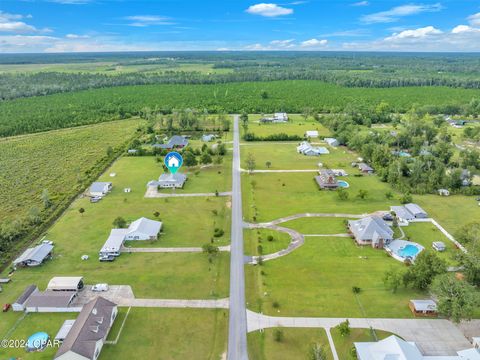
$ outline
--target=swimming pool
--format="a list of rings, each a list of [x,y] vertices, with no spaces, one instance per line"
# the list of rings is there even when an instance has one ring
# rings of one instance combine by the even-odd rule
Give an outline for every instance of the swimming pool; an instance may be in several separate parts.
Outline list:
[[[417,243],[409,241],[403,240],[394,240],[388,244],[385,248],[388,253],[394,258],[399,261],[406,262],[406,261],[413,262],[420,252],[424,250],[424,247]]]
[[[343,188],[349,188],[349,183],[343,180],[338,180],[338,185]]]
[[[27,341],[26,348],[27,352],[40,351],[44,350],[47,345],[49,339],[49,335],[47,333],[43,332],[37,332],[29,337]]]

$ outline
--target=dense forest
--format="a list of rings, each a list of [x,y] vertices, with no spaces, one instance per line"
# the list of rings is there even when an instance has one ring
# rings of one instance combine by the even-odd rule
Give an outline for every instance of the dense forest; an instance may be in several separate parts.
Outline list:
[[[134,68],[143,65],[164,65],[166,70],[161,71],[143,70],[123,73],[109,72],[100,73],[51,71],[47,72],[8,72],[0,73],[0,100],[4,100],[57,93],[116,86],[158,84],[218,84],[235,82],[293,80],[316,80],[347,87],[369,87],[382,88],[412,86],[441,86],[480,89],[480,57],[473,54],[430,54],[328,53],[321,52],[303,53],[264,52],[260,53],[207,53],[139,53],[64,55],[54,57],[34,55],[0,55],[0,65],[15,65],[45,63],[82,63],[96,61],[111,61],[111,70],[118,66]],[[180,66],[187,64],[212,65],[212,72],[182,71]],[[215,69],[227,69],[232,70],[227,72],[216,72]]]
[[[284,111],[292,113],[300,113],[309,107],[313,112],[326,113],[337,113],[346,111],[353,106],[363,109],[368,114],[370,110],[383,102],[387,103],[390,112],[407,112],[414,103],[422,110],[430,113],[467,114],[471,112],[469,105],[472,99],[480,97],[480,90],[466,89],[455,89],[444,87],[409,87],[382,89],[347,88],[316,81],[304,81],[253,82],[210,85],[158,85],[130,86],[92,90],[12,100],[0,102],[0,136],[9,136],[127,118],[139,115],[144,107],[148,107],[155,111],[167,114],[176,109],[197,109],[203,112],[216,113],[222,112],[233,113],[243,111],[250,113],[271,113],[275,111]]]

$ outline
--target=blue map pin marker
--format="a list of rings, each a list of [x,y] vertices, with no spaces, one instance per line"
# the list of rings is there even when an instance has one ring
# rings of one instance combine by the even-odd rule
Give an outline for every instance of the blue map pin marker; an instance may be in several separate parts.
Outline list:
[[[183,164],[183,159],[181,155],[177,152],[170,152],[165,156],[164,161],[164,163],[168,169],[172,174],[175,174]]]

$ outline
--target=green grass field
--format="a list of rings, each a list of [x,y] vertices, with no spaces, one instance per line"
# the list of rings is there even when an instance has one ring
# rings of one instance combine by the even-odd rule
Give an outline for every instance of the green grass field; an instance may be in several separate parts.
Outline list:
[[[171,360],[195,359],[220,360],[222,355],[226,350],[228,312],[224,310],[182,309],[168,309],[132,308],[126,321],[125,326],[116,345],[105,345],[99,360],[114,359],[124,360],[137,358]]]
[[[351,238],[308,238],[303,246],[285,257],[267,262],[260,266],[246,268],[247,280],[247,300],[251,309],[273,315],[284,316],[369,317],[392,317],[407,318],[412,316],[408,306],[408,299],[421,298],[428,295],[401,287],[395,295],[386,290],[383,281],[384,272],[391,268],[404,269],[404,265],[388,256],[385,251],[372,249],[371,247],[357,247]],[[352,290],[352,286],[358,286],[363,290],[358,296],[358,301]],[[264,275],[258,274],[263,269]]]
[[[244,231],[244,244],[245,242],[244,251],[245,255],[257,255],[268,254],[276,252],[286,248],[289,244],[291,240],[290,236],[288,234],[268,229],[252,229]],[[262,254],[260,254],[258,246],[260,245],[262,248]],[[268,240],[270,236],[274,237],[272,241]]]
[[[289,121],[286,123],[265,124],[258,122],[263,115],[254,114],[249,116],[249,121],[248,132],[253,133],[257,136],[262,137],[274,134],[283,133],[291,135],[304,136],[305,132],[309,130],[318,130],[320,138],[330,135],[330,131],[317,121],[310,117],[306,120],[300,114],[289,114]],[[241,134],[244,135],[244,130],[242,126],[241,130]],[[267,113],[265,116],[269,116]]]
[[[248,334],[248,340],[249,358],[252,360],[268,360],[272,359],[279,360],[304,359],[309,359],[310,351],[315,343],[323,347],[328,360],[333,358],[328,341],[327,336],[324,329],[283,328],[269,328],[261,332],[257,331]],[[279,342],[275,340],[275,332],[280,330],[283,334],[283,340]]]
[[[296,230],[304,234],[341,234],[347,232],[346,223],[348,219],[344,218],[301,218],[282,223],[281,226],[282,226]]]
[[[350,329],[350,334],[344,337],[342,337],[337,329],[333,328],[331,331],[332,336],[339,358],[343,360],[356,360],[356,356],[352,355],[352,349],[354,346],[354,342],[372,342],[377,341],[369,329]],[[383,331],[379,330],[375,330],[375,333],[378,340],[385,339],[393,334]]]

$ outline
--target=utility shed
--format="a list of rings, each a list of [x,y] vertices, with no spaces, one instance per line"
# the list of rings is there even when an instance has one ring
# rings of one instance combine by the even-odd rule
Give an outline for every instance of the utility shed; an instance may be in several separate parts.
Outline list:
[[[38,292],[31,295],[25,305],[25,309],[27,313],[34,312],[78,312],[81,310],[81,306],[79,307],[71,307],[72,302],[77,293],[71,292],[66,292],[48,291]]]
[[[53,245],[47,244],[42,243],[42,244],[36,246],[28,249],[24,251],[22,255],[13,261],[13,266],[28,266],[30,267],[37,266],[43,263],[46,259],[50,257],[54,247]]]
[[[25,309],[25,305],[31,295],[36,293],[38,292],[38,288],[37,286],[32,284],[33,285],[28,286],[15,302],[12,305],[13,312],[14,311],[24,311]]]

